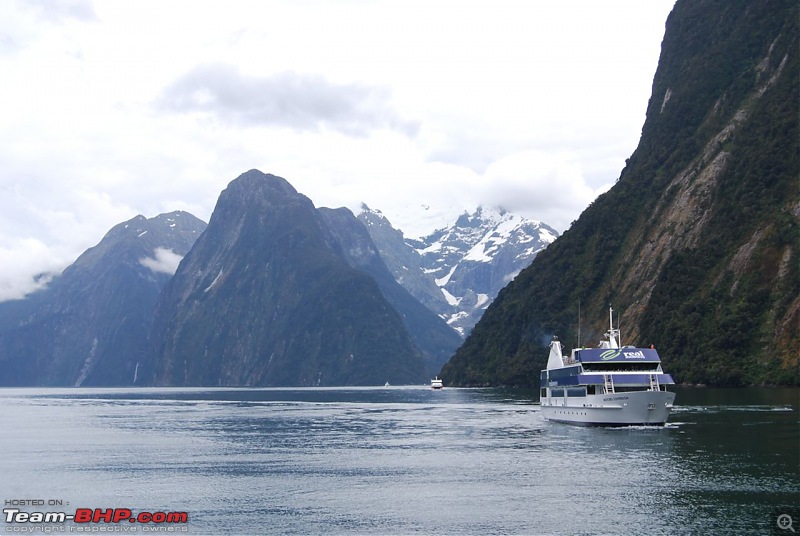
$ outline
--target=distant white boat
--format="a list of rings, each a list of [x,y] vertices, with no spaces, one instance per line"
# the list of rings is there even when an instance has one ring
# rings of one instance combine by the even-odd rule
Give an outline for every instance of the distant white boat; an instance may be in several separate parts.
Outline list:
[[[442,389],[443,387],[443,381],[437,377],[431,380],[431,388],[434,389]]]
[[[387,387],[391,386],[389,385],[391,384],[387,381],[384,386]]]
[[[614,426],[647,425],[664,425],[673,406],[675,393],[667,390],[665,386],[674,384],[672,377],[663,371],[660,358],[654,347],[640,348],[619,345],[620,331],[613,328],[613,310],[610,310],[610,328],[599,348],[574,348],[569,356],[563,356],[561,344],[555,336],[550,345],[550,353],[546,369],[541,371],[541,386],[540,403],[543,416],[548,420],[587,425]]]

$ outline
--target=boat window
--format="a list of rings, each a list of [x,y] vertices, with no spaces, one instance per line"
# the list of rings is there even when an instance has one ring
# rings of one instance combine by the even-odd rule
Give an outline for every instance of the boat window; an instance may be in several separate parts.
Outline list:
[[[623,386],[615,385],[615,393],[628,392],[634,392],[641,391],[648,388],[650,386],[642,384],[637,386]]]
[[[578,388],[571,388],[567,389],[567,395],[571,397],[582,397],[586,395],[586,391],[584,387],[580,387]]]
[[[596,394],[596,386],[594,385],[590,385],[588,386],[587,387],[587,394],[592,395]]]
[[[551,396],[556,397],[563,397],[564,395],[564,389],[551,389]]]
[[[567,367],[562,369],[557,369],[548,371],[550,380],[555,380],[565,378],[572,376],[578,375],[581,371],[580,366],[575,366],[571,367]]]
[[[641,371],[654,372],[658,371],[659,363],[655,362],[627,363],[608,362],[606,363],[584,363],[584,370],[587,372],[610,371]]]

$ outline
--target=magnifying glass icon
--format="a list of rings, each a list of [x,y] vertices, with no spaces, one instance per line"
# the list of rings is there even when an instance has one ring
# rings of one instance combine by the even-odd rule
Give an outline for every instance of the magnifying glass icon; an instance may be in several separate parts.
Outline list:
[[[784,530],[788,530],[794,533],[796,532],[792,525],[793,525],[793,520],[791,516],[787,514],[780,514],[777,519],[777,525],[779,529]]]

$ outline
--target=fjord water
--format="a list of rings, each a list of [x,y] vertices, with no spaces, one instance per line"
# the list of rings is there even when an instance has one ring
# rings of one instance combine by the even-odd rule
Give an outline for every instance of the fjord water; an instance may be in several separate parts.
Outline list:
[[[72,511],[77,508],[129,508],[135,511],[187,512],[189,534],[745,534],[774,532],[776,516],[800,503],[800,392],[796,389],[679,389],[675,409],[666,428],[584,428],[546,422],[541,418],[535,392],[525,390],[384,387],[315,389],[0,389],[0,500],[63,501],[64,506],[25,507],[21,510]],[[143,529],[144,524],[106,528]]]

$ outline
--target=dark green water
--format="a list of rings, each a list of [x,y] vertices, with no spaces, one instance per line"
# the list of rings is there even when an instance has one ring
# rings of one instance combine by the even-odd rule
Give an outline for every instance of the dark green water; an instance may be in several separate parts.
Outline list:
[[[543,421],[533,392],[520,390],[380,387],[329,389],[0,389],[0,501],[27,499],[62,502],[63,506],[22,506],[21,511],[73,511],[78,508],[129,508],[135,511],[188,512],[189,523],[171,528],[201,534],[792,534],[776,525],[779,514],[791,515],[795,531],[800,529],[800,389],[679,389],[674,412],[666,428],[583,428]],[[0,524],[6,534],[32,528],[75,530],[86,525]],[[119,532],[169,528],[123,523],[94,526]]]

